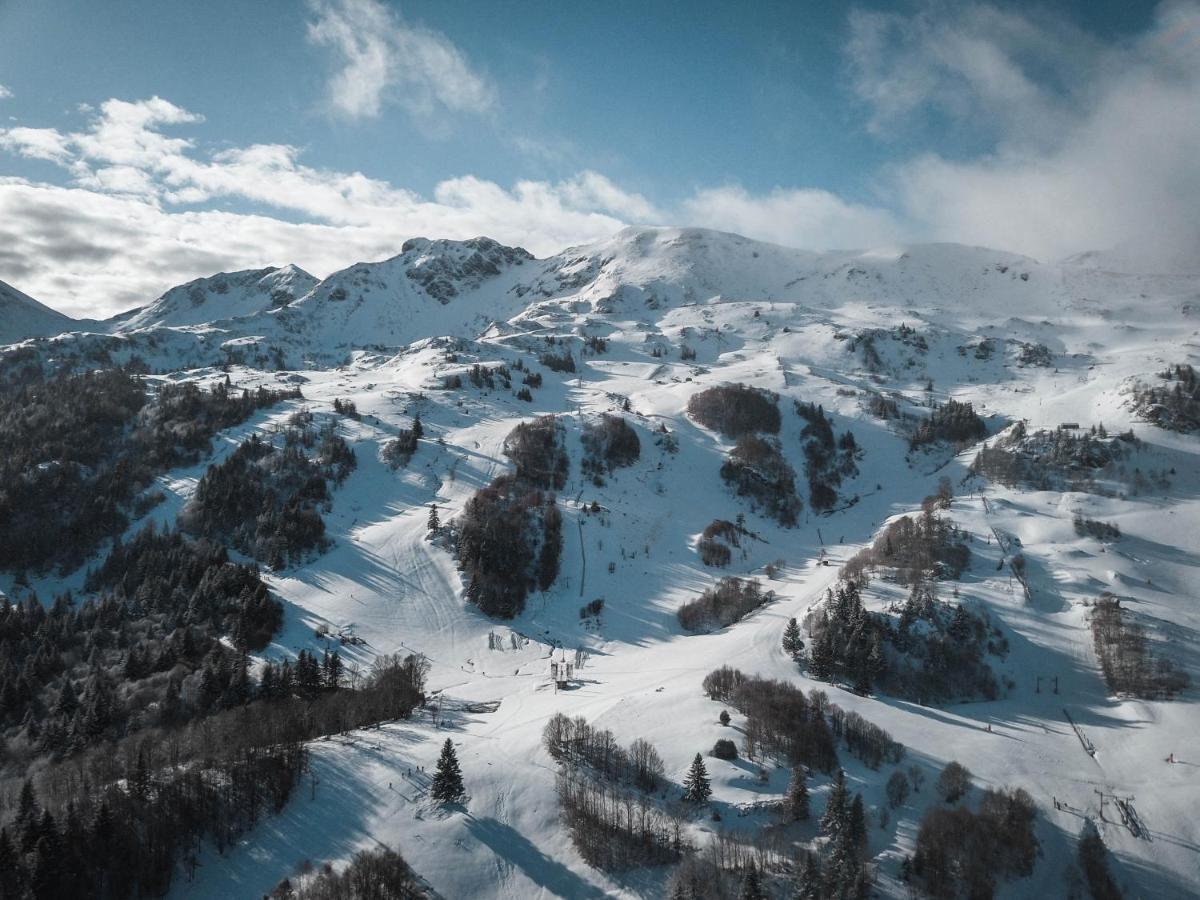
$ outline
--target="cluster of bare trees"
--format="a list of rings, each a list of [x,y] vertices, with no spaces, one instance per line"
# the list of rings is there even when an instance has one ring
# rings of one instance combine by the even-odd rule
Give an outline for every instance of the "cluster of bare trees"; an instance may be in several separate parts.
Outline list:
[[[621,870],[675,862],[686,848],[682,837],[683,819],[681,815],[656,803],[649,795],[618,783],[595,777],[583,771],[566,767],[557,774],[556,788],[561,813],[576,848],[590,865],[607,870]]]
[[[720,471],[722,479],[732,486],[739,496],[746,496],[761,507],[765,513],[786,527],[794,526],[803,503],[795,493],[795,473],[783,455],[779,439],[748,433],[742,435],[730,452]]]
[[[571,719],[561,712],[551,717],[543,731],[543,743],[551,757],[564,766],[573,769],[586,768],[599,778],[609,781],[629,783],[646,793],[656,792],[664,780],[664,765],[655,747],[643,738],[635,739],[627,750],[620,745],[610,730],[592,727],[582,715]]]
[[[984,791],[977,813],[963,807],[932,806],[920,823],[911,869],[914,878],[930,897],[947,900],[960,897],[991,897],[998,880],[1026,876],[1032,873],[1039,846],[1033,828],[1037,809],[1028,793],[1019,789]]]
[[[605,413],[598,418],[584,422],[581,436],[584,452],[581,463],[583,473],[599,483],[603,483],[603,476],[614,469],[630,465],[640,457],[640,441],[636,432],[623,417]]]
[[[802,690],[787,682],[745,675],[739,670],[725,666],[711,672],[704,678],[703,687],[709,698],[726,701],[746,715],[745,740],[747,756],[753,756],[760,752],[775,753],[787,759],[791,765],[803,765],[821,772],[832,772],[837,764],[837,739],[844,740],[848,751],[874,768],[884,761],[899,761],[905,749],[885,731],[854,712],[847,712],[831,702],[823,691],[813,690],[806,696]]]
[[[688,413],[695,421],[730,438],[737,438],[753,432],[778,433],[781,425],[781,418],[778,406],[778,395],[767,390],[738,383],[713,387],[692,395],[688,403]]]
[[[510,619],[523,610],[527,593],[536,586],[545,591],[555,581],[559,570],[562,542],[562,518],[554,495],[513,476],[495,478],[492,484],[477,491],[467,503],[456,524],[455,547],[467,584],[467,597],[487,614]]]
[[[1152,653],[1145,630],[1142,626],[1132,621],[1118,598],[1106,592],[1098,598],[1093,609],[1091,624],[1096,653],[1110,691],[1146,698],[1173,697],[1190,683],[1189,675],[1172,661]]]
[[[853,556],[843,567],[843,575],[847,580],[860,578],[870,569],[887,568],[898,583],[909,584],[930,578],[958,578],[970,562],[970,553],[965,534],[948,518],[936,514],[931,507],[918,515],[901,517],[889,523],[871,545]]]
[[[561,813],[577,849],[589,864],[611,871],[676,861],[685,847],[682,840],[682,819],[674,804],[661,805],[653,796],[664,783],[664,765],[656,749],[646,739],[635,739],[627,749],[621,746],[610,731],[593,727],[582,717],[570,718],[560,713],[552,717],[543,730],[543,744],[560,766],[556,784]]]
[[[741,548],[741,530],[735,523],[721,519],[715,519],[703,530],[697,546],[702,561],[705,565],[722,568],[728,565],[732,559],[732,548]]]
[[[773,600],[775,596],[772,590],[763,591],[757,579],[723,578],[714,586],[703,592],[700,597],[679,607],[677,611],[677,619],[686,631],[698,632],[727,626],[737,621],[759,607]]]
[[[417,900],[428,896],[412,869],[399,853],[385,845],[356,853],[349,864],[339,873],[327,864],[318,871],[301,873],[296,879],[285,879],[269,894],[269,900]]]

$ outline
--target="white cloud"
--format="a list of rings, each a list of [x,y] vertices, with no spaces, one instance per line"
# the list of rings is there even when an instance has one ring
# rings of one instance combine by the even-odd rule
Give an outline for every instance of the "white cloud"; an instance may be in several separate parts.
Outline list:
[[[950,26],[886,19],[884,33],[896,35],[907,87],[897,93],[864,94],[880,114],[879,129],[894,127],[898,109],[913,117],[932,106],[944,113],[957,104],[962,122],[1007,121],[992,153],[972,159],[950,159],[933,152],[907,157],[877,175],[878,202],[852,202],[824,190],[783,187],[758,195],[737,186],[702,187],[667,209],[591,170],[560,181],[526,180],[507,186],[468,175],[445,180],[425,196],[367,175],[310,167],[292,145],[260,144],[204,153],[186,137],[166,132],[200,122],[202,117],[162,99],[104,102],[77,132],[23,126],[0,129],[0,150],[60,165],[70,187],[0,177],[0,278],[73,313],[108,314],[151,299],[170,285],[215,271],[294,262],[321,276],[358,260],[385,258],[412,236],[466,238],[484,234],[542,255],[612,233],[627,224],[675,223],[723,229],[766,240],[815,249],[937,239],[987,245],[1050,259],[1081,251],[1122,245],[1166,257],[1200,259],[1200,219],[1193,201],[1200,193],[1200,59],[1193,48],[1200,29],[1200,3],[1164,5],[1152,30],[1117,47],[1102,46],[1085,35],[1059,48],[1074,70],[1090,77],[1070,90],[1071,104],[1029,75],[1053,49],[1033,39],[1034,23],[978,6],[969,8],[986,23]],[[937,46],[941,39],[960,45],[965,33],[980,61],[968,90],[963,88],[964,53]],[[211,208],[226,201],[276,212],[249,216]],[[913,46],[929,49],[933,59],[958,61],[930,68],[912,59]],[[1057,117],[1052,128],[1041,114],[1020,118],[1020,97]],[[893,44],[875,43],[885,73]]]
[[[881,208],[848,203],[830,192],[812,189],[777,189],[765,195],[752,195],[737,185],[700,190],[684,204],[684,219],[687,223],[722,229],[781,244],[816,250],[873,246],[893,242],[901,238],[903,230],[892,214]]]
[[[950,116],[965,127],[994,130],[995,150],[982,157],[956,161],[931,152],[893,165],[883,180],[912,237],[949,240],[1000,247],[1047,259],[1116,245],[1137,246],[1152,266],[1156,257],[1200,259],[1200,218],[1193,199],[1200,195],[1200,55],[1196,51],[1200,22],[1200,3],[1178,2],[1160,4],[1154,25],[1144,34],[1118,44],[1105,44],[1068,26],[976,4],[959,8],[933,7],[915,14],[855,14],[849,51],[858,91],[871,109],[870,127],[883,134],[931,111]]]
[[[11,98],[13,95],[12,91],[6,86],[0,83],[0,100]]]
[[[400,104],[424,124],[432,127],[436,116],[442,112],[486,113],[495,105],[495,89],[489,80],[475,71],[463,53],[445,35],[407,23],[378,0],[311,0],[310,5],[316,16],[307,28],[310,42],[332,50],[338,63],[328,86],[331,109],[351,119],[377,117],[388,100]]]
[[[0,148],[24,157],[59,162],[66,162],[70,156],[67,138],[54,129],[46,128],[15,127],[0,130]]]
[[[231,148],[205,157],[187,139],[165,135],[162,128],[198,122],[200,117],[157,97],[144,102],[107,101],[82,131],[65,133],[52,129],[0,128],[0,148],[16,154],[55,162],[71,176],[73,186],[64,187],[14,178],[0,179],[0,276],[46,302],[77,314],[106,315],[149,300],[171,285],[216,271],[292,261],[320,276],[356,261],[393,255],[405,239],[418,235],[463,239],[484,234],[544,256],[572,243],[605,237],[630,222],[654,221],[659,215],[644,197],[623,190],[599,173],[584,171],[562,182],[522,180],[510,188],[469,176],[442,181],[429,198],[364,175],[304,166],[295,147],[265,144]],[[248,215],[188,207],[220,200],[247,201],[309,220],[298,224],[266,215]]]

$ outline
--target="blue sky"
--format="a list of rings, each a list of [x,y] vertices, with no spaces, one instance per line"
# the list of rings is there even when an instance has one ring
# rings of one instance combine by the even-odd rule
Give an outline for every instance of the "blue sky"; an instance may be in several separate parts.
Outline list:
[[[482,232],[544,255],[632,224],[704,225],[813,249],[925,240],[954,240],[998,246],[1045,258],[1136,241],[1187,253],[1198,247],[1196,213],[1176,198],[1200,185],[1200,7],[1195,2],[921,3],[399,3],[380,0],[211,0],[201,3],[0,0],[0,279],[73,314],[105,314],[146,301],[172,283],[221,269],[296,262],[320,275],[359,259],[388,256],[409,235],[468,237]]]

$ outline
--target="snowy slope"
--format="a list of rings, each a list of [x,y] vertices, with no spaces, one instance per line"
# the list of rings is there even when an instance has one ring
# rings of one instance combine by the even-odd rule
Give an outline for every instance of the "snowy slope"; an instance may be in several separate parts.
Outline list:
[[[69,330],[78,324],[74,320],[42,304],[7,284],[0,282],[0,345],[13,343],[33,337],[40,337],[58,334]]]
[[[287,306],[233,321],[166,329],[176,343],[145,348],[152,365],[199,362],[201,345],[251,338],[315,357],[342,351],[346,364],[280,372],[233,365],[236,385],[302,383],[307,407],[328,414],[335,398],[352,398],[363,416],[339,425],[360,459],[325,519],[335,547],[309,565],[268,575],[288,614],[271,655],[326,646],[313,632],[320,625],[364,639],[340,650],[363,667],[381,653],[422,652],[430,659],[435,704],[412,720],[314,744],[315,799],[306,784],[287,807],[221,855],[207,849],[192,882],[180,877],[172,890],[179,897],[260,896],[305,860],[338,862],[379,840],[395,846],[445,898],[661,897],[666,869],[605,875],[583,863],[558,819],[553,763],[541,745],[541,729],[554,712],[584,716],[625,743],[642,736],[656,745],[676,786],[694,754],[738,733],[740,715],[725,729],[699,686],[721,664],[829,691],[832,700],[889,730],[930,778],[952,758],[970,768],[978,785],[1024,787],[1036,800],[1042,856],[1032,877],[1002,884],[1001,897],[1066,897],[1076,839],[1085,816],[1098,823],[1129,897],[1193,897],[1200,882],[1195,737],[1200,728],[1195,686],[1173,702],[1110,697],[1092,651],[1086,604],[1108,589],[1152,624],[1156,646],[1200,678],[1200,556],[1200,444],[1134,420],[1127,390],[1171,363],[1200,362],[1200,277],[1116,273],[1074,264],[1047,265],[1000,251],[941,244],[817,255],[696,229],[638,229],[540,261],[491,242],[414,241],[393,259],[338,272]],[[892,516],[916,510],[944,475],[955,485],[950,516],[972,535],[972,564],[959,585],[964,599],[986,608],[1013,648],[996,672],[1013,684],[995,701],[925,707],[883,696],[863,697],[809,679],[779,647],[783,623],[819,602],[843,563]],[[465,601],[455,559],[425,533],[429,502],[451,520],[477,489],[510,468],[500,449],[513,425],[543,412],[564,415],[573,467],[559,501],[565,518],[562,572],[553,587],[510,623],[490,620]],[[1146,445],[1134,465],[1157,476],[1117,494],[1016,490],[966,476],[976,449],[909,454],[906,439],[865,409],[871,392],[887,392],[919,416],[930,400],[970,399],[996,429],[1022,418],[1034,429],[1070,421],[1134,429]],[[737,380],[779,392],[784,453],[802,474],[801,427],[791,400],[819,403],[865,449],[860,474],[842,487],[849,504],[785,530],[728,489],[718,475],[730,442],[690,421],[685,406],[696,390]],[[749,834],[770,819],[753,804],[781,797],[788,774],[769,760],[709,760],[721,823],[694,817],[686,835],[701,848],[721,826]],[[779,597],[742,621],[707,636],[682,633],[674,611],[724,574],[760,577]],[[580,424],[601,411],[624,415],[639,433],[641,458],[598,485],[580,472]],[[927,787],[870,832],[881,895],[906,897],[896,874],[933,792]],[[725,571],[702,566],[694,544],[710,520],[740,515],[757,536]],[[444,377],[517,360],[544,378],[528,403],[503,388],[441,390]],[[443,809],[427,800],[428,773],[446,736],[456,742],[470,797],[464,809]],[[393,471],[380,461],[380,448],[419,411],[426,434],[408,467]],[[1028,604],[1000,563],[992,529],[1020,539],[1034,589]],[[588,654],[574,689],[556,693],[546,674],[552,645]],[[878,809],[891,766],[873,772],[843,753],[851,786]],[[169,518],[193,490],[203,465],[161,479],[168,501],[150,515]],[[1095,791],[1132,796],[1150,835],[1135,838]],[[1075,513],[1118,523],[1124,537],[1108,545],[1074,533]],[[559,376],[537,362],[549,347],[572,352],[579,371]],[[606,601],[598,623],[580,620],[579,607],[599,597]],[[291,414],[298,400],[247,426],[268,429]],[[1065,719],[1066,709],[1098,749],[1090,757]],[[881,606],[896,588],[876,581],[865,599]],[[813,811],[822,809],[829,779],[813,779]],[[816,836],[811,821],[788,833],[800,842]],[[200,368],[181,376],[212,380],[225,374]],[[778,560],[781,573],[768,583],[763,566]],[[604,351],[585,347],[585,336],[607,340]],[[1049,355],[1031,363],[1033,344]]]
[[[111,320],[113,332],[122,333],[154,327],[196,325],[251,315],[283,306],[308,293],[317,283],[317,279],[295,266],[225,273],[198,279],[172,288],[147,306],[123,314]]]

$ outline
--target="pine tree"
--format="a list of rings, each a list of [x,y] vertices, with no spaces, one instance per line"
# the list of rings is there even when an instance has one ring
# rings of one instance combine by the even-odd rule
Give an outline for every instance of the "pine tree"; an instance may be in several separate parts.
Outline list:
[[[845,774],[843,769],[839,769],[835,777],[825,809],[820,821],[820,826],[822,833],[835,838],[845,830],[848,816],[848,793],[845,781]]]
[[[684,781],[684,800],[695,803],[704,803],[711,797],[712,791],[710,780],[704,763],[701,754],[697,752]]]
[[[785,628],[782,640],[782,646],[785,652],[794,659],[798,659],[804,648],[804,643],[802,639],[800,629],[796,618],[792,617]]]
[[[438,513],[438,509],[436,505],[431,503],[427,527],[427,531],[431,533],[438,531],[440,528],[440,519]]]
[[[808,820],[810,812],[810,800],[807,785],[807,777],[803,767],[797,766],[792,771],[791,778],[788,789],[786,803],[790,816],[795,821]]]
[[[820,631],[813,640],[810,652],[809,669],[812,677],[825,680],[832,679],[835,656],[832,640],[833,636],[833,630],[826,621],[824,629]]]
[[[865,810],[861,794],[856,793],[850,807],[847,822],[847,834],[852,845],[860,852],[865,848],[867,837],[867,830]]]
[[[795,896],[795,900],[820,900],[821,892],[822,875],[818,857],[813,852],[807,852],[798,878]]]
[[[461,772],[455,751],[451,740],[447,738],[443,746],[432,783],[430,792],[432,797],[441,802],[458,802],[463,798],[465,791]]]
[[[10,838],[6,828],[0,828],[0,896],[7,897],[20,897],[20,884],[24,877],[24,873],[21,858]]]
[[[737,900],[767,900],[756,865],[752,859],[744,876]]]
[[[412,428],[412,432],[414,439],[419,439],[423,436],[424,432],[419,413],[414,416]]]

